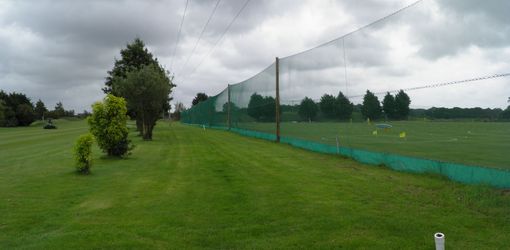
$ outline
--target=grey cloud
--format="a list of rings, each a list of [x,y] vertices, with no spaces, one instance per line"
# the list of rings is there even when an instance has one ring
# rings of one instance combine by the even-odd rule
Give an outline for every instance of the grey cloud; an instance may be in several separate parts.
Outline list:
[[[36,99],[40,97],[52,103],[65,98],[73,99],[68,103],[78,109],[88,108],[89,105],[75,104],[84,100],[90,100],[91,96],[77,96],[70,98],[73,94],[69,90],[95,85],[100,86],[97,91],[91,91],[97,100],[101,95],[100,89],[107,71],[113,66],[114,57],[118,56],[119,50],[136,37],[141,37],[163,64],[167,64],[176,40],[176,33],[184,5],[184,1],[86,1],[34,1],[20,2],[7,2],[8,11],[2,12],[0,18],[0,38],[5,30],[14,25],[17,34],[6,34],[11,39],[0,39],[0,73],[0,88],[10,91],[18,90],[21,86]],[[213,1],[191,1],[190,10],[186,18],[178,55],[185,55],[189,51],[179,51],[183,44],[195,41],[211,9]],[[206,39],[214,38],[240,7],[241,1],[223,1],[213,21],[209,27]],[[257,15],[252,11],[248,18],[239,19],[229,34],[248,30],[254,24],[263,19],[263,15]],[[16,45],[19,32],[28,32],[34,37],[22,48]],[[257,8],[263,8],[263,4],[256,4]],[[36,86],[46,86],[41,88]]]
[[[510,7],[510,2],[502,0],[489,1],[459,0],[448,0],[444,1],[425,1],[414,9],[405,14],[403,18],[413,19],[413,31],[414,43],[421,45],[420,54],[426,58],[432,60],[461,53],[471,46],[475,46],[481,48],[500,48],[510,46],[510,28],[508,24],[510,21],[510,15],[507,14]],[[439,13],[445,18],[437,19],[437,13],[432,12],[431,9],[436,3],[439,7]]]
[[[24,91],[35,99],[41,98],[51,106],[58,101],[63,101],[66,107],[81,110],[89,107],[92,102],[103,98],[101,90],[107,70],[111,69],[120,49],[137,36],[141,37],[163,65],[170,66],[185,0],[149,1],[124,0],[120,1],[99,0],[87,1],[42,0],[38,1],[0,1],[0,88],[9,91]],[[342,19],[348,20],[336,26],[329,23],[318,24],[327,28],[323,32],[312,37],[304,36],[297,41],[270,40],[276,37],[285,37],[289,27],[271,27],[282,36],[266,33],[262,28],[267,27],[267,20],[292,19],[296,11],[305,8],[311,1],[272,0],[251,1],[229,31],[224,41],[193,76],[185,76],[211,48],[244,2],[237,0],[222,0],[197,49],[186,68],[182,69],[186,80],[178,78],[174,96],[187,104],[196,92],[204,92],[213,95],[224,89],[227,83],[239,82],[261,71],[274,61],[274,56],[284,56],[297,52],[288,48],[290,43],[299,50],[315,46],[332,38],[346,33],[406,5],[408,0],[379,1],[375,0],[363,1],[350,0],[324,3],[324,7],[338,8],[338,14],[325,18],[332,21]],[[418,77],[415,71],[404,66],[405,60],[395,61],[388,40],[396,27],[411,27],[409,41],[420,48],[412,59],[419,60],[423,57],[432,64],[445,57],[454,57],[462,54],[471,46],[482,48],[487,61],[500,62],[503,66],[508,65],[497,49],[509,46],[510,20],[506,12],[510,7],[507,1],[491,1],[487,2],[452,0],[436,1],[424,0],[422,4],[346,38],[347,64],[354,83],[359,78],[368,79],[367,73],[377,75],[372,77]],[[343,61],[341,44],[337,41],[321,48],[282,60],[282,67],[288,61],[302,81],[292,92],[295,96],[337,91],[343,75],[342,71]],[[216,1],[208,0],[191,0],[174,61],[175,69],[168,69],[173,72],[179,69],[189,55]],[[447,22],[432,21],[436,14],[447,16]],[[263,81],[273,84],[272,78]],[[313,83],[315,88],[311,90],[309,84]],[[439,9],[430,8],[437,5]]]

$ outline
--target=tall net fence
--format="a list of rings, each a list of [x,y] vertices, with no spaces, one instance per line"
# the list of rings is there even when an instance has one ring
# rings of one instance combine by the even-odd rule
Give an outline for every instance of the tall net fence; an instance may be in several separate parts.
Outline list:
[[[183,122],[230,129],[248,135],[287,143],[316,151],[341,154],[367,163],[388,165],[393,168],[418,172],[431,172],[443,174],[460,181],[471,183],[483,182],[504,187],[510,187],[510,155],[506,153],[510,147],[510,110],[507,106],[510,99],[510,29],[508,25],[510,18],[504,11],[510,9],[510,3],[496,0],[489,5],[482,3],[463,4],[459,1],[442,1],[422,0],[346,35],[312,49],[280,59],[250,79],[230,86],[219,94],[185,112]]]

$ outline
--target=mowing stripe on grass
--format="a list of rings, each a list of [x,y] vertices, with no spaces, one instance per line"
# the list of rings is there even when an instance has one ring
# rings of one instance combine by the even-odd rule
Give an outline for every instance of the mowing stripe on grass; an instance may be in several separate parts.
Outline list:
[[[295,138],[282,136],[280,142],[288,144],[296,147],[318,152],[330,154],[337,154],[354,159],[364,164],[377,165],[384,165],[396,170],[417,173],[422,173],[439,174],[448,177],[449,179],[468,184],[484,184],[500,188],[510,188],[510,170],[497,169],[479,166],[473,166],[462,164],[439,161],[399,155],[390,153],[375,152],[371,151],[345,147],[339,147]],[[231,131],[246,136],[273,141],[277,137],[273,134],[236,128],[231,128]],[[209,128],[224,130],[228,130],[228,128],[214,126]]]

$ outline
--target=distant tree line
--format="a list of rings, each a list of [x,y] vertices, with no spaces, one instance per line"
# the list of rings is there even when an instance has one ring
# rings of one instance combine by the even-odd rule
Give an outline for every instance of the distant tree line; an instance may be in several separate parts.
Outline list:
[[[415,109],[411,110],[411,115],[418,117],[424,117],[432,119],[471,119],[494,120],[510,120],[510,106],[504,110],[499,108],[492,109],[488,108],[483,109],[479,107],[471,108],[464,108],[456,107],[452,108],[438,107],[434,107],[427,109]]]
[[[446,108],[410,109],[411,99],[403,90],[398,91],[394,96],[387,92],[381,103],[375,94],[367,90],[363,98],[362,104],[355,105],[340,91],[337,96],[328,94],[324,94],[318,102],[310,98],[306,97],[297,105],[282,104],[280,107],[280,112],[291,113],[296,113],[302,120],[311,122],[317,120],[319,116],[323,119],[340,120],[348,120],[352,118],[354,112],[360,113],[363,119],[378,120],[382,119],[397,120],[405,120],[411,117],[425,117],[431,119],[473,119],[496,120],[510,120],[510,105],[504,110],[497,108],[491,109],[489,108],[483,109],[479,107],[473,108]],[[231,112],[244,111],[251,117],[258,121],[265,122],[273,122],[275,119],[275,99],[270,96],[263,96],[257,93],[252,94],[247,108],[240,108],[231,102]],[[223,112],[227,112],[228,103],[223,104]]]
[[[363,98],[363,102],[360,107],[357,108],[362,115],[364,119],[376,120],[384,117],[395,120],[402,120],[408,118],[410,111],[409,106],[411,102],[409,97],[405,92],[401,90],[394,96],[388,93],[387,94],[384,99],[382,105],[377,97],[371,92],[368,89]],[[330,119],[346,120],[351,119],[355,107],[351,101],[341,92],[335,97],[329,94],[324,94],[317,105],[312,99],[306,97],[302,100],[299,106],[298,111],[299,116],[303,119],[309,121],[315,120],[319,113],[322,113],[323,117]]]
[[[326,94],[323,95],[318,103],[310,98],[306,97],[301,101],[299,105],[281,105],[280,110],[284,112],[296,112],[302,119],[310,122],[316,120],[319,114],[328,119],[346,120],[351,119],[356,106],[340,91],[337,96]],[[359,110],[365,119],[377,120],[385,116],[391,119],[407,119],[410,112],[409,106],[411,101],[409,97],[405,92],[401,90],[394,96],[387,94],[382,106],[377,97],[371,92],[367,90]],[[254,93],[251,97],[247,109],[248,115],[254,118],[258,121],[274,121],[275,113],[275,98],[268,96],[264,97],[260,94]]]
[[[25,94],[13,92],[8,94],[0,90],[0,127],[5,127],[26,126],[30,125],[33,121],[48,118],[56,119],[64,117],[71,117],[75,116],[74,110],[65,110],[63,106],[62,102],[58,102],[53,110],[48,110],[43,102],[39,99],[36,103],[35,106]]]
[[[73,110],[65,110],[63,105],[62,102],[57,102],[53,110],[47,110],[44,105],[44,104],[40,99],[36,104],[36,109],[37,119],[47,119],[49,118],[54,119],[58,119],[64,117],[74,117],[75,115],[75,111]],[[86,111],[84,111],[84,115],[85,114],[89,113]],[[43,111],[41,113],[41,110],[45,110]],[[81,118],[82,114],[80,114]]]

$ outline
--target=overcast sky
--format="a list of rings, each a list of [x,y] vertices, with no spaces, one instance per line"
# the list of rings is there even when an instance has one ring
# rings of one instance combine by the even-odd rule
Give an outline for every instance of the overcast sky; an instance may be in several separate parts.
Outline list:
[[[101,90],[107,71],[111,69],[120,49],[137,37],[145,41],[149,49],[169,71],[175,74],[174,98],[188,106],[197,91],[215,95],[231,84],[242,82],[260,72],[273,63],[276,56],[281,57],[282,99],[288,102],[308,96],[317,100],[323,93],[336,94],[339,90],[351,95],[363,94],[366,88],[376,92],[466,79],[495,74],[510,73],[510,5],[510,1],[444,0],[440,1],[426,0],[377,24],[313,50],[293,56],[297,53],[323,44],[393,12],[413,2],[404,0],[251,0],[214,51],[213,46],[244,3],[244,0],[221,0],[199,43],[196,41],[218,0],[190,0],[182,28],[180,40],[176,47],[177,36],[186,0],[131,1],[127,0],[51,1],[13,1],[0,0],[0,90],[26,93],[35,101],[41,98],[50,109],[59,101],[63,102],[66,109],[90,110],[90,105],[104,96]],[[409,92],[414,107],[448,106],[475,107],[506,107],[510,89],[510,77],[506,77],[444,87]]]

